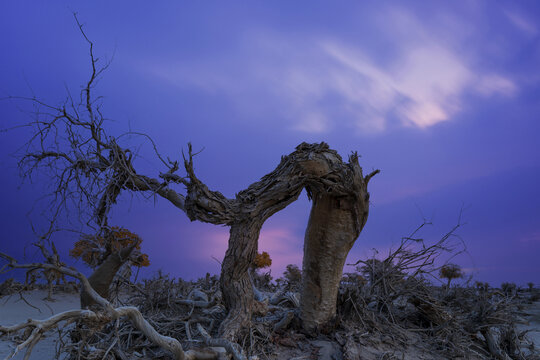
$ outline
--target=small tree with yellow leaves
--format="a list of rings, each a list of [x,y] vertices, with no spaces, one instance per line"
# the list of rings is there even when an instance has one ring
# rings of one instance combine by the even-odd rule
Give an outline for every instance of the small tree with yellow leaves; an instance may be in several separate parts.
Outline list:
[[[254,261],[254,265],[255,269],[261,269],[269,267],[272,265],[272,260],[267,252],[263,252],[257,254]]]
[[[266,251],[261,253],[257,253],[253,263],[253,267],[251,272],[253,281],[256,287],[262,289],[268,289],[271,287],[271,283],[272,277],[269,271],[265,273],[259,273],[258,270],[264,269],[270,267],[272,264],[272,260],[270,256]]]
[[[440,278],[444,278],[448,280],[447,284],[447,288],[450,288],[450,284],[452,279],[462,278],[463,276],[464,275],[460,266],[456,264],[452,264],[450,263],[442,266],[439,271],[439,276]]]
[[[117,227],[113,227],[103,235],[84,235],[75,243],[74,248],[69,251],[70,256],[81,260],[92,268],[95,268],[103,263],[108,256],[114,253],[118,253],[123,249],[135,245],[134,249],[131,253],[129,260],[133,266],[142,267],[146,267],[150,265],[148,255],[140,252],[142,240],[138,235],[124,228]]]
[[[150,265],[148,255],[141,253],[140,248],[142,240],[138,235],[133,233],[126,229],[118,227],[113,227],[106,230],[103,235],[84,235],[75,243],[74,248],[70,250],[70,256],[79,259],[94,269],[93,273],[88,279],[95,291],[103,297],[109,298],[110,288],[119,270],[127,264],[139,267],[146,267]],[[83,292],[81,295],[81,307],[86,308],[92,305],[93,301],[89,295]]]

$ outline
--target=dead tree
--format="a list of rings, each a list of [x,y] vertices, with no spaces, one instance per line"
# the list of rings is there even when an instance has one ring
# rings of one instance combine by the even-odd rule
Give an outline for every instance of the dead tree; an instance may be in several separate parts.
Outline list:
[[[304,244],[302,300],[301,307],[303,325],[306,330],[313,330],[323,325],[330,320],[336,314],[336,302],[338,290],[346,257],[367,221],[369,206],[369,195],[367,188],[369,180],[377,171],[371,173],[364,178],[358,162],[358,156],[355,152],[349,158],[349,163],[343,163],[339,155],[335,152],[333,158],[324,153],[325,161],[311,162],[314,167],[310,169],[315,178],[308,183],[306,188],[313,203],[307,227]]]
[[[114,137],[107,134],[104,127],[105,119],[101,112],[100,98],[94,98],[92,92],[98,78],[107,66],[97,68],[98,59],[93,54],[93,43],[86,37],[81,24],[76,22],[89,45],[92,73],[77,102],[70,96],[59,106],[50,105],[36,98],[15,98],[29,101],[39,109],[32,125],[35,131],[19,164],[24,176],[30,176],[37,170],[43,170],[51,175],[56,186],[52,199],[56,215],[68,208],[68,201],[83,205],[78,209],[88,224],[93,224],[98,232],[108,230],[108,214],[122,191],[141,192],[164,198],[187,215],[190,219],[230,227],[229,246],[222,263],[221,282],[224,303],[229,313],[220,328],[220,337],[235,339],[241,330],[249,323],[255,304],[249,271],[257,253],[259,233],[265,221],[275,213],[295,201],[305,188],[313,203],[305,239],[303,269],[304,277],[302,293],[302,319],[307,330],[316,330],[335,315],[337,291],[346,257],[367,220],[369,201],[367,186],[370,179],[378,170],[364,177],[355,152],[345,161],[325,143],[315,144],[301,143],[292,154],[283,157],[276,169],[230,199],[210,189],[195,175],[191,143],[184,159],[185,176],[178,175],[179,162],[161,157],[152,139],[144,134],[131,132]],[[139,136],[150,143],[166,169],[155,178],[138,173],[135,166],[136,154],[129,145],[122,145],[127,135]],[[174,185],[185,185],[185,195],[175,190]],[[111,269],[119,268],[118,260]]]
[[[210,191],[194,174],[191,154],[185,165],[188,177],[185,210],[190,219],[231,226],[229,246],[222,264],[221,281],[225,304],[230,314],[221,326],[221,334],[227,338],[235,338],[238,331],[249,323],[254,302],[252,286],[248,271],[256,256],[259,234],[265,220],[297,199],[303,189],[307,188],[308,196],[314,200],[305,238],[303,267],[304,276],[301,305],[304,325],[307,330],[313,330],[331,319],[335,314],[338,287],[346,257],[367,220],[369,201],[367,186],[369,180],[377,171],[363,177],[357,154],[350,155],[349,163],[344,163],[341,157],[325,143],[317,144],[302,143],[290,155],[284,156],[275,170],[237,194],[236,199],[227,199],[219,192]]]

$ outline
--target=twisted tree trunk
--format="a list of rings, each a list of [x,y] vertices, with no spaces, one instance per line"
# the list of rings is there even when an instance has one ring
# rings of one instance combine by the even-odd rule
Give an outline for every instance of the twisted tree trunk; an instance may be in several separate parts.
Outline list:
[[[369,200],[367,184],[374,172],[364,178],[356,154],[351,155],[349,163],[344,163],[339,155],[326,144],[311,144],[301,143],[291,155],[283,157],[275,170],[236,195],[235,199],[227,199],[221,193],[209,190],[194,174],[191,152],[184,164],[190,181],[186,184],[188,192],[183,207],[190,219],[218,224],[231,226],[228,250],[222,263],[221,286],[225,305],[229,314],[220,327],[220,337],[235,340],[240,330],[249,324],[255,303],[251,280],[248,271],[257,254],[259,233],[264,222],[272,215],[297,199],[304,187],[308,192],[308,196],[314,200],[306,235],[304,253],[304,276],[301,305],[303,321],[307,330],[313,330],[323,325],[335,315],[338,288],[344,263],[347,255],[367,220]]]
[[[254,299],[253,288],[248,271],[257,253],[258,243],[258,239],[262,224],[257,221],[245,221],[231,226],[230,235],[229,246],[223,261],[220,281],[225,305],[229,312],[228,316],[222,323],[219,331],[221,336],[228,339],[233,339],[237,337],[239,331],[249,323],[253,306]]]
[[[192,148],[189,144],[189,157],[183,162],[188,176],[183,177],[176,174],[179,164],[161,156],[151,138],[143,134],[150,142],[167,171],[159,174],[158,179],[138,174],[132,163],[134,151],[120,146],[116,141],[119,137],[109,136],[103,128],[105,119],[99,109],[99,102],[91,95],[95,80],[107,66],[100,69],[96,68],[97,59],[92,53],[93,45],[78,25],[89,44],[92,72],[89,80],[83,88],[80,103],[69,106],[51,106],[33,97],[27,99],[35,105],[47,107],[42,120],[31,122],[35,133],[26,145],[36,152],[29,152],[21,159],[20,167],[28,177],[37,169],[45,168],[62,175],[54,178],[56,191],[51,194],[57,211],[64,208],[66,198],[92,207],[94,211],[93,221],[101,228],[106,228],[108,213],[122,190],[151,192],[162,197],[187,214],[190,219],[231,227],[229,246],[222,265],[221,284],[224,300],[229,313],[220,330],[222,336],[230,339],[236,337],[238,330],[248,323],[255,303],[248,271],[255,258],[260,229],[268,218],[297,199],[304,187],[314,201],[305,241],[304,262],[305,288],[302,292],[302,316],[307,328],[317,328],[333,316],[337,288],[346,256],[366,221],[368,205],[367,182],[374,172],[364,178],[355,153],[348,163],[344,163],[339,155],[325,143],[313,144],[302,143],[289,155],[283,157],[276,169],[229,200],[219,192],[209,190],[194,174]],[[111,255],[88,280],[100,295],[106,296],[112,279],[125,260],[123,255]],[[172,189],[171,184],[184,184],[188,190],[185,196]],[[83,292],[81,299],[84,308],[88,301]],[[59,135],[65,132],[71,135],[66,138]]]
[[[308,331],[314,331],[323,326],[335,316],[338,291],[344,265],[348,254],[366,222],[369,208],[369,194],[367,190],[367,184],[370,178],[378,172],[371,173],[365,179],[362,175],[362,170],[358,163],[358,155],[352,154],[348,164],[343,163],[340,158],[328,159],[335,177],[333,185],[324,187],[316,186],[307,186],[313,202],[304,242],[303,273],[303,281],[301,293],[301,316],[304,329]],[[327,164],[319,162],[318,168],[326,168]]]

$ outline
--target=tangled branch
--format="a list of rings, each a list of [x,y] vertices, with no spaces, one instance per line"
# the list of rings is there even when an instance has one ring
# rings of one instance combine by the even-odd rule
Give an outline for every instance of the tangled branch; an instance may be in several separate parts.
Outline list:
[[[0,257],[8,261],[7,267],[13,269],[28,269],[32,271],[39,269],[50,271],[56,271],[68,276],[74,277],[80,281],[85,291],[99,307],[99,310],[71,310],[60,313],[43,320],[35,320],[31,319],[24,323],[8,326],[0,326],[0,333],[5,334],[16,332],[23,329],[32,329],[31,334],[8,355],[7,359],[11,358],[23,349],[27,349],[24,359],[28,359],[34,347],[48,330],[58,327],[61,322],[66,322],[66,325],[75,321],[82,321],[88,323],[108,323],[124,317],[128,318],[134,327],[140,331],[153,343],[171,353],[176,360],[210,359],[217,358],[217,353],[209,350],[201,351],[190,350],[185,352],[177,339],[158,333],[155,329],[143,316],[137,307],[129,306],[113,307],[111,303],[99,295],[90,285],[89,281],[83,274],[72,268],[45,263],[37,263],[19,264],[13,257],[0,252]],[[233,346],[227,346],[232,351],[237,351]],[[215,343],[212,339],[206,339],[210,343]]]

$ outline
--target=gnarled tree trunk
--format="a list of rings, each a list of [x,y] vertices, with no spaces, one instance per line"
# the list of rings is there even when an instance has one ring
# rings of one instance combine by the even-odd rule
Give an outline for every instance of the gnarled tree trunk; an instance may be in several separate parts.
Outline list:
[[[326,144],[311,144],[301,143],[291,155],[283,157],[275,170],[236,195],[235,199],[227,199],[221,193],[209,190],[194,174],[191,152],[184,164],[189,178],[186,184],[188,190],[183,209],[191,219],[216,224],[223,224],[231,227],[228,249],[222,264],[221,285],[225,305],[229,314],[220,327],[220,336],[229,339],[235,339],[242,328],[249,324],[255,303],[251,280],[248,271],[257,254],[259,233],[265,220],[297,199],[303,188],[307,189],[309,196],[313,198],[313,206],[306,234],[304,257],[304,288],[302,292],[302,317],[307,329],[318,328],[334,316],[339,283],[345,259],[366,221],[368,210],[367,184],[373,173],[364,178],[356,154],[352,155],[349,163],[344,163],[339,155]]]
[[[307,328],[316,328],[332,317],[335,310],[335,296],[345,258],[366,220],[368,204],[367,183],[373,173],[363,178],[356,154],[351,157],[349,163],[344,163],[339,155],[325,143],[313,144],[302,143],[289,155],[283,157],[276,169],[231,199],[225,198],[221,193],[209,190],[194,174],[191,145],[189,145],[189,158],[183,162],[188,176],[184,177],[175,174],[179,169],[178,162],[165,159],[155,151],[168,170],[155,179],[138,173],[132,163],[135,152],[128,148],[123,148],[115,141],[121,137],[108,136],[103,127],[105,119],[99,109],[99,103],[91,94],[96,79],[106,67],[96,70],[97,59],[93,55],[90,41],[90,53],[92,68],[91,77],[82,91],[81,102],[68,106],[51,106],[35,98],[28,99],[35,105],[47,107],[47,112],[40,112],[44,119],[32,122],[36,134],[28,141],[28,149],[36,150],[27,153],[19,164],[28,177],[38,168],[45,168],[62,175],[55,178],[54,204],[57,212],[65,206],[65,200],[69,198],[95,209],[94,222],[101,228],[106,228],[108,212],[122,190],[150,192],[166,199],[194,220],[231,226],[229,246],[222,265],[221,284],[226,307],[229,311],[228,317],[220,328],[221,335],[231,339],[249,320],[255,303],[248,270],[256,255],[259,232],[265,220],[297,199],[304,187],[313,199],[313,206],[306,234],[304,269],[305,280],[302,301],[302,316]],[[102,295],[106,295],[111,281],[124,260],[113,255],[89,278],[92,285]],[[172,189],[172,184],[184,184],[188,190],[185,196]],[[65,132],[71,135],[67,138],[59,136]],[[81,297],[82,304],[86,302],[84,293]],[[154,141],[147,137],[156,150]]]
[[[237,337],[239,331],[248,324],[251,317],[251,309],[253,309],[254,296],[251,280],[248,271],[257,253],[258,243],[258,239],[262,224],[257,221],[247,221],[231,225],[229,246],[223,261],[220,281],[222,290],[224,303],[229,312],[228,316],[222,323],[219,331],[222,337],[230,339]]]
[[[312,206],[304,241],[303,274],[301,296],[301,315],[303,327],[308,331],[314,331],[325,325],[335,316],[338,291],[346,258],[367,220],[369,205],[369,194],[367,190],[367,182],[374,173],[364,179],[355,153],[350,158],[349,165],[339,162],[332,165],[341,168],[338,173],[341,181],[332,186],[325,188],[316,188],[311,189]]]

